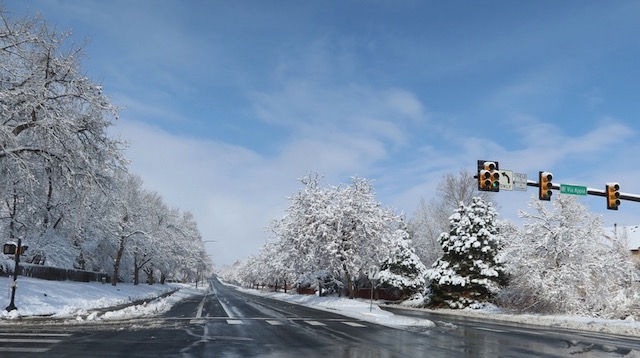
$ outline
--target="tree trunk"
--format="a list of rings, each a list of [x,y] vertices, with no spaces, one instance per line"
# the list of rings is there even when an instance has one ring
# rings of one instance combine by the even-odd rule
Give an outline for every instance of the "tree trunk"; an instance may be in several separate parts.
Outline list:
[[[137,266],[139,265],[134,264],[134,285],[138,285],[139,283],[139,272],[141,268],[141,267]]]
[[[117,285],[119,270],[120,265],[122,257],[124,253],[125,245],[125,237],[121,237],[120,239],[120,243],[116,258],[114,262],[114,270],[112,278],[112,283],[111,281],[112,286],[116,286]]]
[[[144,271],[147,275],[147,281],[149,285],[153,285],[154,281],[154,275],[153,277],[154,269],[152,268],[148,268],[144,269]]]
[[[354,299],[353,284],[350,273],[346,265],[347,264],[343,262],[343,269],[347,283],[347,290],[348,296],[350,299]]]

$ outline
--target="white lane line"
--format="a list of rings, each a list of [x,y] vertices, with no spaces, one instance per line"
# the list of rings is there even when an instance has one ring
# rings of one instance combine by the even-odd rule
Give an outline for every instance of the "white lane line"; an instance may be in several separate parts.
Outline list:
[[[22,353],[42,353],[46,352],[51,348],[38,348],[18,347],[0,347],[0,352]]]
[[[245,323],[241,320],[226,320],[228,324],[235,325],[241,325]]]
[[[325,324],[321,322],[317,321],[303,321],[310,325],[315,326],[325,326]]]
[[[366,327],[366,325],[355,322],[341,322],[352,327]]]
[[[231,311],[228,306],[225,305],[219,297],[218,300],[221,306],[225,312],[228,317],[231,318],[235,318],[235,317],[231,312]]]
[[[478,330],[481,330],[486,331],[500,333],[507,333],[507,331],[494,329],[482,327],[476,326],[472,327]]]
[[[202,317],[202,313],[204,304],[207,297],[206,295],[205,295],[199,305],[198,308],[196,316],[196,319],[198,319]]]
[[[73,335],[69,333],[28,333],[12,332],[8,332],[6,333],[0,333],[0,336],[11,336],[40,337],[68,337]]]
[[[271,325],[283,325],[284,323],[282,321],[272,320],[266,320],[264,321]]]
[[[57,339],[41,339],[21,338],[0,338],[0,343],[48,343],[52,344],[61,342],[61,340]]]

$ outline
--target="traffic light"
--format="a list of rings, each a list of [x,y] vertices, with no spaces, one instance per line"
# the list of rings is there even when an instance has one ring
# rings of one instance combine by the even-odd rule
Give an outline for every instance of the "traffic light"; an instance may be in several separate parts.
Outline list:
[[[619,200],[620,195],[619,191],[620,187],[618,183],[606,183],[606,187],[607,209],[612,210],[618,210],[618,206],[620,205],[620,198]]]
[[[500,186],[500,176],[498,162],[488,161],[478,160],[478,191],[486,191],[499,192]]]
[[[548,172],[539,171],[539,200],[551,201],[550,200],[552,193],[551,188],[552,190],[552,181],[553,177],[552,173]]]
[[[3,247],[3,254],[8,255],[15,255],[17,246],[14,244],[10,243],[6,243]]]

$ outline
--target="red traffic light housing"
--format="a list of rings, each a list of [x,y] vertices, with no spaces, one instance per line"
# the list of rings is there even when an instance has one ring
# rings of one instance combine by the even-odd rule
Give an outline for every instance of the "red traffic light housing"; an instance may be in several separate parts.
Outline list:
[[[605,191],[607,202],[607,209],[612,210],[617,210],[621,202],[619,198],[621,193],[619,191],[620,187],[618,183],[607,183]]]
[[[552,181],[553,177],[552,173],[540,171],[539,174],[539,200],[550,201],[552,194],[551,190],[553,186]]]
[[[498,163],[499,162],[478,160],[478,171],[477,175],[478,181],[478,191],[484,191],[499,192],[500,186],[500,175]]]

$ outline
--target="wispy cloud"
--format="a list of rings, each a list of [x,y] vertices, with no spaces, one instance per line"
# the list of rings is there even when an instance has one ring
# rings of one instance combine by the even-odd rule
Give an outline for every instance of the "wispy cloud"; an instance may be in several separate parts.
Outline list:
[[[74,24],[75,40],[89,38],[87,66],[90,77],[102,83],[116,105],[126,107],[115,130],[131,143],[132,171],[141,175],[150,189],[160,192],[169,204],[193,212],[205,237],[219,242],[208,244],[217,264],[254,253],[267,236],[263,231],[269,221],[282,215],[287,197],[300,188],[296,180],[310,171],[320,171],[328,184],[339,184],[355,174],[374,179],[379,201],[410,213],[422,198],[430,199],[443,175],[464,168],[473,171],[477,159],[499,160],[502,167],[535,176],[538,170],[552,170],[558,179],[598,187],[605,181],[620,180],[624,191],[640,192],[639,163],[637,86],[637,33],[640,8],[637,3],[523,4],[494,3],[470,4],[463,9],[447,3],[369,4],[364,17],[359,2],[290,2],[277,6],[255,2],[212,2],[146,1],[72,2],[60,0],[35,0],[29,3],[64,31]],[[515,217],[532,194],[500,193],[504,217]],[[632,210],[626,205],[618,218]]]
[[[309,136],[319,136],[338,131],[360,135],[367,133],[379,139],[392,141],[397,144],[403,144],[408,122],[428,120],[428,116],[420,101],[410,92],[397,89],[379,90],[364,86],[353,84],[345,86],[322,86],[304,81],[289,81],[281,89],[268,92],[254,92],[252,96],[257,116],[269,123],[291,129]]]

